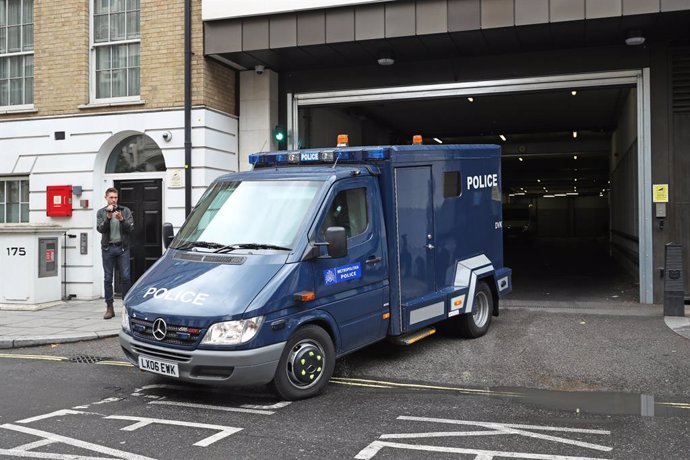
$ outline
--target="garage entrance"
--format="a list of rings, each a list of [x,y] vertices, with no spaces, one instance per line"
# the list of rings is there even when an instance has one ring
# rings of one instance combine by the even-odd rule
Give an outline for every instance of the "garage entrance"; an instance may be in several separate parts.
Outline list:
[[[338,132],[348,132],[351,145],[409,144],[413,134],[423,134],[425,143],[497,143],[503,148],[504,233],[506,265],[514,269],[514,299],[535,301],[544,300],[624,300],[652,303],[650,210],[640,204],[650,202],[648,88],[645,70],[522,79],[288,95],[288,141],[291,148],[332,147]]]

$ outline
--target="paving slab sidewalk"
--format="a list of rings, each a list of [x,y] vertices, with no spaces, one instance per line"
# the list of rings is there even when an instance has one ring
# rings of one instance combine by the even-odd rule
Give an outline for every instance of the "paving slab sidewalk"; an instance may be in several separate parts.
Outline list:
[[[121,300],[115,299],[115,317],[104,321],[105,303],[103,299],[93,300],[75,300],[63,302],[54,302],[42,308],[15,310],[9,310],[5,303],[0,310],[0,349],[14,348],[81,341],[116,336],[121,328]]]

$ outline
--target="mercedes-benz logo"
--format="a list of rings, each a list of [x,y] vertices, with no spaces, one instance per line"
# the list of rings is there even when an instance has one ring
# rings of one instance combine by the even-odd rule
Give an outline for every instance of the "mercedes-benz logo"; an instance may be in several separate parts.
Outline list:
[[[156,340],[161,341],[166,338],[167,330],[167,326],[165,321],[161,318],[157,318],[153,323],[152,330],[153,335]]]

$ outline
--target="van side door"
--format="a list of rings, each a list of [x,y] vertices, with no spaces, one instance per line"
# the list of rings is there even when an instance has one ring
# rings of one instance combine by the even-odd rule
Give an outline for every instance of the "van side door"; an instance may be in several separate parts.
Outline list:
[[[324,258],[328,252],[324,246],[321,250],[322,258],[313,259],[316,300],[318,306],[331,314],[339,326],[341,341],[338,353],[349,351],[384,338],[388,327],[388,319],[382,319],[383,313],[388,311],[388,291],[386,242],[382,221],[383,217],[377,180],[372,177],[360,177],[336,182],[330,191],[315,225],[314,238],[317,242],[325,242],[325,232],[328,227],[344,227],[348,238],[348,254],[341,258]]]

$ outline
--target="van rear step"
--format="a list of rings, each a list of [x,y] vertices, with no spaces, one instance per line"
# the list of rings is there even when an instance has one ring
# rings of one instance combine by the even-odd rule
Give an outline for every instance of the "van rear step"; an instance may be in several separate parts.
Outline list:
[[[432,327],[428,327],[421,330],[416,331],[411,333],[398,336],[391,337],[390,340],[393,343],[397,345],[410,345],[418,341],[436,333],[436,328]]]

